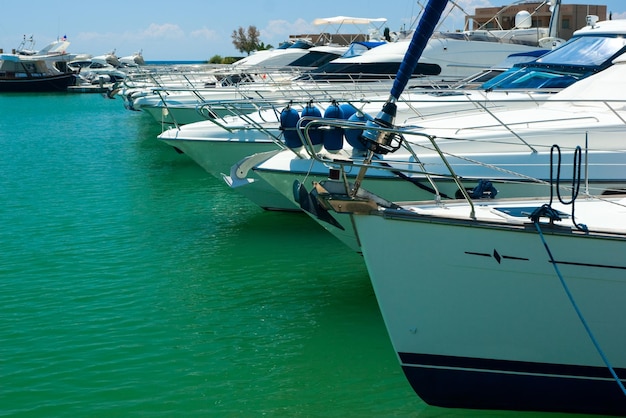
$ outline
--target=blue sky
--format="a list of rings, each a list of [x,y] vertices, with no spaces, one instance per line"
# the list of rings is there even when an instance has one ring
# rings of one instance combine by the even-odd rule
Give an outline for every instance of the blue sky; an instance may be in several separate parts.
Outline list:
[[[241,55],[232,44],[231,33],[239,27],[256,26],[261,32],[261,41],[276,46],[291,34],[320,32],[323,28],[312,24],[314,19],[341,15],[346,16],[376,18],[383,17],[388,20],[386,25],[393,31],[409,26],[420,9],[416,0],[316,0],[311,2],[276,0],[213,1],[209,0],[124,0],[58,2],[31,0],[27,2],[10,1],[2,3],[0,10],[3,16],[0,26],[0,47],[7,51],[18,46],[24,35],[33,35],[37,49],[66,34],[71,43],[70,52],[100,55],[114,50],[119,57],[142,51],[145,60],[206,60],[215,55],[228,56]],[[613,14],[613,18],[626,18],[626,0],[562,0],[569,4],[605,4]],[[456,0],[466,12],[473,13],[475,7],[498,6],[512,3],[504,0]],[[445,27],[448,31],[462,28],[463,19],[460,12],[450,16]],[[341,32],[356,32],[356,27],[344,27]],[[325,31],[335,32],[331,27]]]

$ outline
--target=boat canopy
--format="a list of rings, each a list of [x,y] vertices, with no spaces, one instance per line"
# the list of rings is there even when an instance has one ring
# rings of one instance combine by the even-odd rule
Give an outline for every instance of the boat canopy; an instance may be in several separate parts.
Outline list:
[[[387,18],[362,18],[358,17],[336,16],[337,17],[322,18],[318,18],[313,21],[313,24],[319,26],[323,25],[333,29],[331,30],[322,30],[322,33],[325,33],[327,37],[330,32],[335,32],[338,36],[343,25],[352,25],[356,27],[360,35],[365,35],[371,40],[380,40],[382,37],[381,33],[383,25],[387,22]],[[360,38],[354,36],[350,41],[355,41]],[[367,26],[367,32],[362,28]],[[331,42],[332,36],[331,35],[328,42]]]
[[[374,25],[379,24],[379,26],[387,22],[387,18],[363,18],[340,16],[324,18],[318,18],[313,21],[313,25],[335,25],[350,24],[363,25],[372,24]]]

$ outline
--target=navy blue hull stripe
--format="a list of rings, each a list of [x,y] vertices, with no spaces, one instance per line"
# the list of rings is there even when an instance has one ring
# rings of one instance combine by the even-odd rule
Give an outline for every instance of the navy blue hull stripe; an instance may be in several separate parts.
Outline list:
[[[406,353],[399,353],[405,375],[414,390],[421,399],[431,405],[454,408],[515,410],[600,414],[626,416],[626,398],[608,371],[598,367],[576,366],[455,357]],[[625,369],[616,369],[618,376],[624,376]]]

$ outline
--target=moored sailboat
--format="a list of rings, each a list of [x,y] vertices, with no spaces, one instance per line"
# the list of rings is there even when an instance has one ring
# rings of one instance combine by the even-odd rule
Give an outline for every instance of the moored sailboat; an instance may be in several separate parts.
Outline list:
[[[386,326],[403,371],[417,394],[429,404],[444,407],[549,411],[625,415],[626,395],[623,384],[626,375],[625,338],[623,334],[621,304],[626,286],[626,264],[617,256],[626,249],[626,201],[623,197],[603,198],[579,197],[572,206],[548,199],[499,200],[483,202],[429,202],[394,204],[379,198],[340,196],[325,192],[322,183],[319,196],[322,204],[349,215],[357,230],[365,261]]]
[[[368,145],[367,156],[353,184],[346,183],[345,177],[315,185],[317,207],[348,215],[358,235],[370,277],[390,338],[406,377],[418,395],[429,404],[446,407],[546,411],[625,415],[626,393],[622,379],[626,372],[625,337],[614,330],[621,328],[621,299],[626,288],[626,264],[614,256],[626,249],[625,197],[579,197],[582,180],[582,149],[574,146],[571,195],[564,200],[560,188],[561,155],[559,146],[550,147],[550,198],[529,198],[510,201],[473,199],[449,160],[449,154],[437,145],[438,137],[424,134],[465,201],[400,203],[389,201],[363,189],[375,152],[385,154],[396,150],[403,141],[404,130],[395,127],[395,100],[404,86],[394,85],[389,99],[375,120],[366,125],[362,141]],[[428,176],[433,186],[444,175]],[[308,124],[304,134],[309,139],[311,129]]]

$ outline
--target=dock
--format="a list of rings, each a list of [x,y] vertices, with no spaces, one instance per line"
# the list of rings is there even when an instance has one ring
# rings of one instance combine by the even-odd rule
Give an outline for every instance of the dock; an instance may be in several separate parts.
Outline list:
[[[68,86],[67,90],[68,92],[83,93],[106,93],[109,89],[110,85],[99,86],[101,85],[78,85],[74,86]]]

